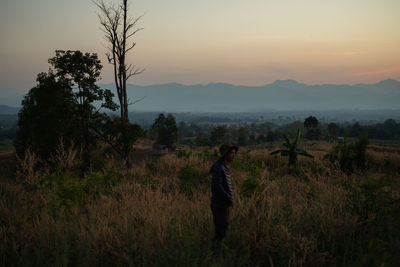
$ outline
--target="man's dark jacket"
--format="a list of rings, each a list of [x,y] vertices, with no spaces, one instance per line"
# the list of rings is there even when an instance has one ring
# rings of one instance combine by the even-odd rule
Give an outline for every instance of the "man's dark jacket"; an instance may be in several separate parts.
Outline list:
[[[212,177],[211,187],[212,191],[211,201],[211,205],[220,206],[232,206],[233,202],[233,197],[231,181],[230,176],[230,171],[228,165],[224,164],[222,160],[217,160],[213,165],[210,170]]]

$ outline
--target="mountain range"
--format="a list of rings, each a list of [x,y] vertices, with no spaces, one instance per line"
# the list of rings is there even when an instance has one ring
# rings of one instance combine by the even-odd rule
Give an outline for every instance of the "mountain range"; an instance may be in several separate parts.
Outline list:
[[[175,83],[142,86],[129,84],[127,89],[130,102],[145,98],[131,106],[129,111],[155,111],[178,112],[258,112],[274,110],[331,110],[354,109],[400,109],[400,81],[388,79],[375,84],[335,85],[331,84],[315,85],[308,85],[292,80],[279,80],[263,86],[242,86],[223,83],[211,83],[204,85],[186,85]],[[14,106],[21,101],[21,96],[16,96],[13,100],[9,97],[0,99],[0,105]],[[115,94],[114,84],[101,84],[100,87],[111,89]]]
[[[400,109],[400,81],[389,79],[374,84],[336,85],[308,85],[292,80],[279,80],[264,86],[240,86],[223,83],[210,83],[206,85],[185,85],[174,83],[146,86],[128,85],[128,95],[131,102],[144,98],[130,107],[131,111],[156,111],[183,112],[255,112],[273,110],[331,110],[354,109]],[[111,89],[114,85],[101,85]]]

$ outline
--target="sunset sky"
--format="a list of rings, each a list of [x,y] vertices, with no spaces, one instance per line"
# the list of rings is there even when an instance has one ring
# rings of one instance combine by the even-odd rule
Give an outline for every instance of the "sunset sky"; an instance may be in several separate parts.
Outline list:
[[[146,85],[173,82],[188,84],[204,84],[212,82],[223,82],[241,85],[264,85],[279,79],[292,79],[309,84],[333,83],[338,84],[373,83],[389,78],[400,80],[400,0],[201,0],[130,0],[130,15],[135,16],[144,14],[139,26],[145,28],[134,37],[137,44],[128,61],[147,70],[128,82]],[[98,8],[89,0],[2,0],[0,5],[0,93],[26,92],[35,85],[36,74],[48,69],[48,58],[54,56],[55,49],[76,50],[98,53],[104,65],[101,83],[112,83],[111,66],[105,62],[105,44],[97,16]],[[104,0],[108,2],[120,2],[116,0]]]

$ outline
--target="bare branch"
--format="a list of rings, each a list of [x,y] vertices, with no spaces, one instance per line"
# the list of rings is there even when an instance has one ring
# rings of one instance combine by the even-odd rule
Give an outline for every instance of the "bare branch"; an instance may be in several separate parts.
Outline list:
[[[126,41],[144,28],[136,28],[136,26],[143,16],[134,17],[129,18],[127,14],[128,11],[127,0],[122,0],[119,5],[106,5],[103,0],[92,0],[93,3],[99,8],[100,12],[98,15],[101,27],[105,40],[109,43],[106,54],[108,62],[114,66],[114,78],[121,110],[121,118],[128,119],[127,95],[126,88],[126,83],[129,78],[135,75],[142,73],[145,69],[135,68],[132,64],[126,65],[126,54],[136,46],[136,42],[131,42],[128,46]]]
[[[133,36],[134,35],[138,32],[144,29],[145,28],[139,28],[137,29],[131,33],[127,35],[127,39]]]
[[[138,69],[134,69],[132,72],[131,70],[127,76],[127,80],[131,77],[137,75],[138,75],[144,72],[145,71],[144,67],[143,69],[136,68]]]
[[[131,50],[136,46],[136,45],[135,41],[134,43],[131,43],[133,44],[124,51],[127,53]]]
[[[148,96],[145,96],[133,102],[130,102],[128,98],[128,103],[129,101],[128,105],[133,105],[141,101],[147,97]]]

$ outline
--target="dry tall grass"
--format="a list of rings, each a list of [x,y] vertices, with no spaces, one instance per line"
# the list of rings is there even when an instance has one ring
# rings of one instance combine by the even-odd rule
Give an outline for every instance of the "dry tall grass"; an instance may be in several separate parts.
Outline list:
[[[25,181],[38,185],[34,190],[29,189],[20,182],[1,177],[0,196],[0,230],[2,265],[93,265],[170,266],[315,266],[333,265],[342,266],[395,264],[400,258],[396,251],[400,249],[399,228],[399,179],[400,154],[370,151],[371,173],[359,173],[348,176],[339,171],[335,165],[323,160],[323,156],[331,147],[326,144],[306,148],[317,157],[313,160],[301,159],[296,175],[287,175],[285,158],[269,156],[270,148],[242,148],[232,168],[235,201],[230,216],[230,228],[219,255],[213,255],[211,251],[213,230],[209,199],[210,195],[208,171],[214,160],[214,151],[204,148],[192,150],[187,148],[160,158],[152,158],[136,164],[129,170],[120,170],[117,162],[111,156],[104,161],[104,168],[91,176],[78,178],[72,171],[46,174],[37,172],[31,167],[35,157],[26,158],[20,175],[25,174]],[[195,170],[201,175],[193,181],[181,170],[188,166],[188,170]],[[74,153],[58,153],[59,162],[65,162],[62,157],[69,160],[68,166],[73,166],[70,160]],[[93,177],[107,181],[106,185],[95,184],[97,189],[93,189]],[[380,190],[381,194],[374,195],[374,191],[368,191],[368,186]],[[382,174],[386,177],[383,184],[379,184]]]

